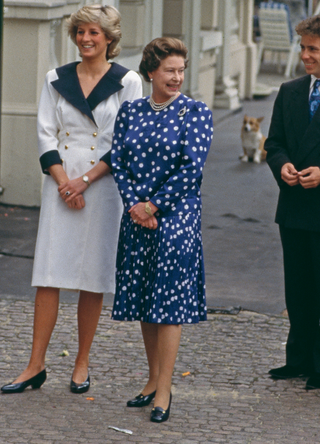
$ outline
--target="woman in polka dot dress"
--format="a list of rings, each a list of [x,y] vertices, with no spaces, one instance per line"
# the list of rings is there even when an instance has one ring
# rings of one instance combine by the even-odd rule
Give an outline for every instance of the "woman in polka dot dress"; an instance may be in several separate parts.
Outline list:
[[[171,380],[180,340],[182,323],[195,323],[206,320],[205,286],[201,231],[201,202],[200,187],[202,179],[202,172],[212,139],[213,128],[211,112],[203,102],[198,102],[180,93],[187,61],[187,49],[180,40],[172,38],[157,38],[146,46],[140,66],[140,71],[146,81],[152,83],[152,96],[124,103],[120,109],[116,120],[111,158],[113,171],[124,205],[124,213],[121,225],[117,257],[116,290],[113,312],[113,320],[140,321],[149,367],[149,379],[141,394],[126,403],[130,407],[141,407],[147,405],[155,398],[155,407],[151,413],[151,421],[162,422],[168,419],[171,401]]]

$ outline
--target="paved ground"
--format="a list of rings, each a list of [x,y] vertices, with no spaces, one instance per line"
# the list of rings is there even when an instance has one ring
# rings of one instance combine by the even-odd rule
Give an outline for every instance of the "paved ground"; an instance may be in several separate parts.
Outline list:
[[[267,134],[276,92],[269,97],[258,101],[244,102],[242,111],[216,124],[212,148],[205,169],[202,191],[203,195],[203,229],[208,301],[210,306],[241,306],[247,309],[265,313],[280,314],[284,308],[282,257],[278,228],[274,222],[274,217],[278,193],[278,188],[269,168],[265,162],[259,165],[252,163],[241,163],[238,156],[242,153],[240,131],[244,114],[257,117],[265,116],[262,127],[263,133]]]
[[[284,343],[287,333],[287,319],[277,316],[269,316],[243,311],[236,316],[210,315],[208,322],[184,328],[182,340],[173,380],[173,403],[169,421],[160,425],[149,422],[151,406],[140,409],[128,409],[125,401],[139,392],[148,373],[138,323],[118,323],[110,320],[110,309],[104,309],[92,351],[91,368],[92,387],[88,393],[81,395],[70,394],[68,387],[77,346],[75,304],[62,304],[58,323],[51,342],[47,360],[48,380],[40,390],[27,390],[21,394],[0,396],[0,443],[61,444],[156,443],[161,444],[174,443],[185,444],[208,443],[258,444],[314,444],[320,442],[319,407],[319,391],[306,392],[304,388],[305,382],[300,380],[274,382],[267,375],[268,367],[282,364],[284,357]],[[1,300],[0,305],[1,337],[0,342],[1,356],[0,365],[2,382],[9,382],[27,363],[31,338],[33,305],[29,302]],[[109,429],[109,425],[134,432],[129,435]],[[65,348],[71,355],[64,357],[60,356]]]
[[[126,401],[140,392],[147,375],[147,365],[138,323],[118,323],[110,320],[111,295],[106,295],[105,304],[92,350],[90,370],[92,385],[88,394],[76,395],[70,393],[69,384],[77,348],[76,297],[72,292],[62,294],[59,318],[47,355],[48,380],[40,390],[28,390],[18,395],[0,395],[0,444],[100,444],[131,443],[186,444],[209,443],[255,444],[320,444],[319,405],[320,390],[306,392],[304,380],[274,381],[268,377],[268,369],[284,363],[284,350],[288,329],[288,319],[280,315],[283,307],[281,251],[276,227],[273,221],[277,192],[273,179],[266,165],[241,164],[238,159],[241,149],[239,134],[243,113],[266,116],[263,128],[266,133],[274,96],[267,99],[245,103],[243,112],[221,120],[222,113],[216,113],[216,128],[214,144],[207,166],[203,188],[204,202],[203,226],[207,273],[209,307],[241,306],[245,308],[235,315],[210,314],[208,322],[183,328],[183,334],[173,381],[173,402],[169,422],[159,425],[149,422],[150,407],[132,409],[126,408]],[[28,362],[32,332],[33,306],[32,300],[34,292],[29,287],[38,210],[0,206],[0,385],[10,382],[19,374]],[[113,430],[109,426],[131,430],[131,435]],[[61,356],[66,349],[70,356]]]

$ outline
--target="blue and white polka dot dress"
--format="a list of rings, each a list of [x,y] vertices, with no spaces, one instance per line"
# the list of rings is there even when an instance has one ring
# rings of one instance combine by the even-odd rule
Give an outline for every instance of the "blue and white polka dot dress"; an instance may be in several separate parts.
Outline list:
[[[148,98],[139,99],[133,102],[125,102],[120,109],[116,120],[111,157],[114,177],[118,185],[124,205],[124,212],[120,230],[117,260],[116,291],[112,319],[170,324],[196,323],[206,319],[205,285],[201,229],[201,200],[200,187],[202,180],[202,170],[211,144],[213,129],[212,114],[205,104],[189,98],[181,94],[169,107],[159,112],[152,110]],[[156,214],[159,226],[155,231],[133,223],[128,211],[134,204],[149,200],[160,209]]]

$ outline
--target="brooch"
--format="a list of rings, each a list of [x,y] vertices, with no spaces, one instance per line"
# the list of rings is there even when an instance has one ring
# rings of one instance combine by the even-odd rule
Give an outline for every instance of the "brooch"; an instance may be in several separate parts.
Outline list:
[[[187,107],[185,106],[178,112],[178,116],[180,117],[184,115],[185,115],[185,114],[187,111]]]

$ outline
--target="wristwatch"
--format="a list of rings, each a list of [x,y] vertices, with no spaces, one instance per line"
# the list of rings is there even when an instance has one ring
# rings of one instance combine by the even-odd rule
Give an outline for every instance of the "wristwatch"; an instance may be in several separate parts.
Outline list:
[[[91,183],[90,182],[89,177],[87,175],[83,175],[82,177],[83,183],[84,181],[87,185],[89,187]]]

